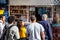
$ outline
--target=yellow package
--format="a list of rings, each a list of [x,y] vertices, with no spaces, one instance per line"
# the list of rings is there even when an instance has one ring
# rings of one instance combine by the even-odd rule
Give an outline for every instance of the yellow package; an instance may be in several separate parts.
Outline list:
[[[0,10],[0,14],[4,14],[4,10]]]

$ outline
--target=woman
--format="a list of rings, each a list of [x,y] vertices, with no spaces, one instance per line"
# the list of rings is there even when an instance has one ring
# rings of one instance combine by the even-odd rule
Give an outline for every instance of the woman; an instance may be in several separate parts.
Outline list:
[[[27,37],[26,28],[23,21],[21,20],[20,19],[17,23],[18,28],[19,28],[20,40],[26,40]]]

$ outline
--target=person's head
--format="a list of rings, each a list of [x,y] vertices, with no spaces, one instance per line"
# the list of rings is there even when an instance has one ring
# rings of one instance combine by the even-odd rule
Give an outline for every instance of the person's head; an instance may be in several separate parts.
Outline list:
[[[35,15],[32,15],[30,18],[30,19],[32,22],[36,22],[36,18]]]
[[[24,26],[24,24],[23,20],[20,20],[20,25],[23,26]]]
[[[13,16],[9,16],[8,19],[8,23],[10,24],[14,22],[15,21],[15,17]]]
[[[23,20],[19,20],[17,23],[17,24],[19,27],[24,26],[24,21]]]
[[[3,20],[3,15],[0,15],[0,20],[4,21]]]
[[[42,16],[42,20],[47,20],[48,17],[47,14],[43,14]]]

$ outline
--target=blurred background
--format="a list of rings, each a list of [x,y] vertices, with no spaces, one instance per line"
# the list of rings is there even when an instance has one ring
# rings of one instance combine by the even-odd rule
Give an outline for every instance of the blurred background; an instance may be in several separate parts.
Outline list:
[[[16,21],[20,19],[21,19],[25,22],[29,22],[30,20],[29,19],[31,15],[35,15],[37,19],[37,22],[42,20],[41,17],[43,14],[47,14],[48,16],[48,20],[51,24],[51,28],[52,26],[54,40],[59,40],[60,38],[60,0],[37,0],[39,1],[35,0],[0,0],[0,14],[3,14],[6,18],[6,23],[8,20],[7,21],[8,16],[13,15],[15,16]]]

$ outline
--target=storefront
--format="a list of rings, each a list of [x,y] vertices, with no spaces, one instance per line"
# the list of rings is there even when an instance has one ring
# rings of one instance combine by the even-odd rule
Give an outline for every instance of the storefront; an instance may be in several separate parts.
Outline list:
[[[6,18],[11,15],[14,15],[17,22],[17,20],[22,19],[23,21],[28,22],[30,21],[29,18],[31,15],[35,15],[37,17],[37,21],[41,21],[42,20],[41,17],[43,14],[47,14],[48,15],[48,21],[51,23],[52,23],[52,28],[53,28],[53,36],[54,36],[54,40],[59,40],[60,36],[58,36],[58,35],[60,35],[60,29],[59,28],[60,27],[60,1],[59,0],[38,0],[38,1],[37,0],[10,0],[8,1],[8,0],[0,0],[0,8],[2,8],[2,11],[5,11],[1,13],[4,13],[5,16],[6,16]],[[0,9],[1,10],[1,9]],[[57,35],[57,36],[56,36]]]
[[[48,19],[50,23],[52,23],[54,25],[52,27],[53,28],[53,36],[54,36],[54,40],[59,40],[60,36],[58,36],[58,35],[60,35],[60,32],[58,30],[60,30],[59,27],[60,26],[60,16],[59,15],[60,15],[60,5],[59,4],[60,4],[60,1],[59,0],[56,0],[54,1],[54,0],[46,0],[44,1],[44,0],[38,0],[38,1],[37,0],[9,0],[9,15],[14,15],[16,19],[23,19],[23,21],[29,21],[29,18],[31,15],[35,15],[37,17],[37,21],[41,21],[41,16],[42,16],[42,14],[46,13],[48,15]],[[57,31],[57,32],[56,32]],[[57,36],[56,36],[57,35]]]

